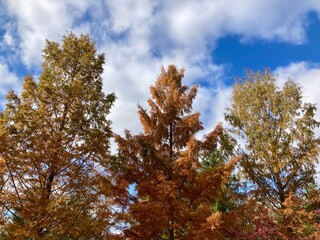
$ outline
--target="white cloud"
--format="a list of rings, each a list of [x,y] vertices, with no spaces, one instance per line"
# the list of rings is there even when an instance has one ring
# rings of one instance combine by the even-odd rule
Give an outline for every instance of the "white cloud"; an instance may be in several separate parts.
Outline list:
[[[80,0],[76,1],[48,0],[44,1],[28,0],[5,0],[8,12],[14,17],[16,21],[23,61],[28,66],[39,65],[39,56],[46,38],[58,41],[68,30],[81,31],[95,34],[97,38],[113,35],[126,35],[125,38],[131,40],[136,39],[135,44],[141,55],[153,48],[160,48],[162,54],[170,55],[168,50],[188,52],[188,56],[205,51],[208,45],[214,45],[215,41],[227,34],[238,34],[244,40],[255,38],[284,41],[299,43],[305,41],[305,22],[306,13],[313,9],[320,10],[320,5],[315,1],[287,1],[275,0],[265,1],[245,0],[241,1],[233,0],[218,0],[214,1],[208,0],[197,1],[193,0],[185,1],[180,0],[174,1],[132,1],[117,0],[95,1]]]
[[[13,89],[15,89],[20,86],[18,85],[20,84],[19,79],[14,73],[10,72],[9,68],[8,67],[4,62],[0,61],[0,78],[1,86],[6,85],[6,86],[10,86]],[[3,93],[2,91],[7,87],[3,87],[1,88],[0,89],[1,93]]]
[[[14,40],[12,35],[8,32],[6,32],[4,36],[4,41],[6,45],[10,46],[14,45]]]
[[[39,66],[41,61],[41,50],[42,50],[46,39],[58,41],[61,39],[61,36],[74,29],[75,21],[84,14],[85,10],[89,7],[89,1],[76,1],[48,0],[44,1],[30,0],[5,0],[7,11],[14,17],[17,31],[18,31],[17,37],[19,42],[19,48],[21,52],[21,57],[24,64],[29,67]]]
[[[237,34],[244,40],[248,40],[257,38],[269,40],[287,41],[298,44],[305,41],[305,35],[306,13],[315,8],[319,10],[319,4],[311,1],[290,1],[275,0],[265,1],[245,0],[241,1],[229,0],[219,0],[213,1],[209,0],[197,1],[179,1],[166,1],[165,4],[167,8],[166,14],[168,18],[167,24],[171,38],[179,43],[188,46],[192,46],[198,49],[205,46],[207,39],[215,40],[227,34]]]
[[[10,72],[9,68],[8,67],[4,62],[0,61],[0,105],[0,110],[5,101],[4,97],[7,93],[9,89],[10,90],[19,91],[21,83],[20,80],[14,73]]]
[[[104,0],[97,1],[81,0],[76,1],[70,0],[5,0],[0,12],[5,12],[10,18],[3,39],[4,43],[18,49],[19,57],[25,65],[32,69],[41,65],[41,51],[44,45],[45,39],[60,41],[62,36],[69,31],[89,33],[93,39],[97,41],[99,51],[106,52],[107,61],[104,76],[104,88],[106,92],[115,92],[118,98],[112,111],[111,116],[115,132],[122,133],[125,127],[136,132],[140,130],[136,104],[140,102],[144,107],[149,94],[149,86],[154,83],[160,71],[161,65],[175,64],[186,69],[185,83],[191,85],[199,81],[201,85],[195,104],[195,110],[201,111],[205,126],[211,127],[223,119],[222,115],[230,94],[230,89],[222,84],[224,68],[213,61],[211,55],[219,38],[229,34],[237,34],[244,42],[253,39],[264,39],[270,41],[284,41],[299,44],[305,41],[306,15],[311,10],[319,11],[320,5],[316,0],[297,1],[291,0],[271,0],[267,1],[245,0],[241,1],[235,0],[186,0],[166,1]]]
[[[320,77],[320,66],[311,64],[306,62],[296,62],[298,63],[293,63],[288,66],[284,67],[278,67],[275,71],[278,76],[279,80],[283,82],[289,77],[293,79],[301,85],[303,91],[304,97],[304,101],[308,102],[315,103],[320,107],[320,98],[319,91],[317,87],[319,85]],[[318,120],[320,120],[320,113],[318,110]]]

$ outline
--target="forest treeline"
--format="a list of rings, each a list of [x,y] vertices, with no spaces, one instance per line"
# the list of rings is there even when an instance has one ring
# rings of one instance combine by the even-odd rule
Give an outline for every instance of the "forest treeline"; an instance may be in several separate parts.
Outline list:
[[[137,107],[143,130],[140,134],[132,134],[128,129],[121,135],[114,134],[108,116],[116,99],[115,95],[103,93],[102,76],[105,56],[96,52],[95,43],[86,35],[75,35],[71,33],[65,36],[61,44],[47,40],[43,53],[42,71],[38,79],[28,76],[24,78],[21,95],[10,90],[6,96],[6,105],[0,115],[0,240],[62,239],[69,240],[78,239],[177,240],[200,239],[261,240],[320,239],[320,197],[315,178],[319,154],[319,139],[314,135],[320,124],[315,119],[316,105],[303,102],[301,86],[289,79],[281,87],[277,85],[277,77],[267,70],[263,72],[249,72],[234,84],[230,107],[225,110],[226,125],[219,124],[201,139],[195,136],[203,129],[199,113],[192,110],[192,104],[196,96],[198,86],[187,86],[183,84],[184,71],[172,65],[162,69],[157,79],[150,89],[149,108]],[[115,155],[110,152],[110,139],[114,139],[119,149]]]

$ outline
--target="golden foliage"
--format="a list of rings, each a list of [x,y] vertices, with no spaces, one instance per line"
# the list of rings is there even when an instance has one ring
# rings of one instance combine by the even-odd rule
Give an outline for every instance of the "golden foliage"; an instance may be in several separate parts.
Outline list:
[[[31,76],[27,76],[24,81],[21,97],[12,92],[8,92],[6,109],[0,114],[0,145],[1,173],[3,177],[3,184],[0,190],[0,205],[4,217],[2,225],[3,233],[8,239],[89,239],[93,237],[102,236],[108,226],[107,221],[109,209],[105,206],[100,210],[101,193],[98,180],[109,159],[109,139],[111,135],[110,122],[106,117],[114,100],[114,94],[106,95],[102,92],[102,82],[101,75],[103,70],[104,58],[103,54],[97,55],[94,45],[86,35],[77,36],[70,34],[63,38],[63,44],[47,41],[43,54],[42,72],[37,82]]]
[[[138,106],[139,117],[144,131],[136,136],[125,130],[125,136],[115,135],[119,153],[112,157],[109,152],[109,139],[113,136],[107,116],[115,99],[113,94],[105,95],[102,90],[103,54],[97,54],[94,43],[85,35],[66,35],[61,44],[47,41],[43,54],[42,73],[37,81],[31,76],[25,77],[21,94],[8,91],[6,108],[0,113],[0,239],[115,239],[140,240],[151,239],[181,240],[198,239],[216,240],[275,239],[279,240],[304,239],[320,239],[320,199],[319,190],[313,188],[316,162],[318,162],[319,140],[313,133],[319,124],[314,118],[316,107],[309,103],[303,103],[301,88],[290,78],[281,89],[277,86],[277,78],[268,71],[261,73],[248,72],[245,81],[234,86],[231,107],[227,110],[226,119],[232,126],[232,133],[243,139],[246,146],[235,150],[236,141],[220,124],[200,140],[196,136],[203,128],[200,118],[200,113],[192,112],[192,105],[197,93],[198,86],[189,87],[182,84],[184,69],[179,70],[173,65],[163,68],[155,84],[150,87],[151,98],[147,100],[149,109]],[[235,168],[238,172],[233,174]]]
[[[283,88],[279,89],[276,82],[276,77],[267,70],[263,73],[258,73],[248,72],[245,81],[234,86],[232,98],[232,106],[227,110],[226,119],[233,127],[233,132],[245,141],[245,146],[241,149],[242,157],[240,164],[249,181],[254,185],[254,192],[263,203],[274,209],[279,209],[283,207],[283,203],[288,196],[290,192],[297,193],[303,189],[314,183],[315,168],[315,164],[318,160],[319,148],[319,139],[314,136],[314,129],[320,125],[314,118],[316,109],[315,105],[308,103],[302,103],[302,92],[300,86],[290,79],[284,83]]]
[[[124,235],[138,239],[216,239],[216,236],[220,236],[219,229],[219,213],[212,210],[211,205],[218,199],[219,195],[237,160],[234,160],[226,165],[222,159],[217,165],[202,172],[201,156],[208,155],[217,149],[217,143],[223,131],[222,126],[218,125],[216,129],[207,135],[203,141],[197,140],[194,135],[202,128],[198,113],[191,113],[193,100],[196,96],[197,85],[188,91],[188,86],[182,86],[183,70],[178,70],[171,64],[166,71],[164,67],[155,85],[150,88],[152,98],[148,100],[150,112],[139,106],[140,119],[145,133],[133,136],[127,131],[125,138],[117,135],[116,140],[119,147],[119,158],[122,162],[122,171],[118,172],[118,182],[125,178],[128,184],[124,187],[132,186],[135,192],[130,201],[126,202],[124,206],[127,210],[125,219],[129,221],[130,226],[125,226],[123,231]]]

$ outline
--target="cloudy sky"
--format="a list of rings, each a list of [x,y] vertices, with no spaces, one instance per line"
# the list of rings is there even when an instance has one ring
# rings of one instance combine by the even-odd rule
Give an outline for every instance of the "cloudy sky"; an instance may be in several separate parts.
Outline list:
[[[3,96],[10,88],[19,91],[23,76],[30,74],[37,76],[41,73],[41,53],[46,39],[60,42],[62,37],[69,32],[90,34],[91,38],[96,41],[98,50],[105,53],[107,60],[103,77],[104,81],[104,89],[107,93],[115,92],[118,98],[111,115],[115,132],[122,133],[124,128],[137,132],[141,130],[136,113],[137,102],[144,106],[149,94],[149,87],[156,80],[162,65],[174,64],[179,68],[186,68],[185,83],[189,85],[197,83],[201,86],[193,109],[202,112],[202,120],[207,131],[211,130],[218,122],[223,120],[224,109],[229,104],[232,83],[235,77],[244,77],[244,67],[253,70],[262,70],[267,67],[279,75],[281,81],[289,76],[293,78],[304,87],[305,100],[320,104],[319,88],[320,80],[320,0],[314,0],[151,0],[18,0],[0,0],[0,104],[3,104]]]

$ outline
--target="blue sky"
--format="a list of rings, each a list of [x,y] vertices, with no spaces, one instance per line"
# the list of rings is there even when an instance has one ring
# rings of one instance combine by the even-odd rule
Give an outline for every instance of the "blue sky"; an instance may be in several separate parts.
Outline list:
[[[316,65],[320,63],[320,22],[318,16],[315,12],[306,13],[305,25],[306,23],[305,32],[305,37],[304,42],[299,44],[280,41],[268,41],[261,39],[253,39],[247,42],[241,42],[241,36],[235,35],[229,35],[219,40],[218,47],[213,50],[212,54],[215,61],[226,65],[226,72],[228,76],[242,76],[246,73],[244,69],[259,70],[266,68],[275,69],[280,66],[286,66],[293,63],[300,62],[308,62]]]
[[[279,85],[289,76],[295,79],[303,88],[306,100],[320,104],[320,96],[318,89],[320,78],[320,0],[191,0],[92,0],[0,0],[0,105],[3,104],[3,96],[10,88],[19,91],[23,76],[28,74],[39,75],[41,71],[41,51],[44,45],[45,39],[60,41],[63,35],[69,32],[90,34],[91,38],[97,42],[98,51],[105,53],[107,59],[103,76],[105,92],[115,92],[118,98],[110,116],[115,132],[122,133],[125,127],[137,133],[141,128],[136,112],[136,103],[146,106],[146,100],[149,96],[149,86],[155,82],[162,65],[174,64],[180,68],[185,67],[185,83],[189,85],[200,83],[198,95],[193,108],[201,113],[206,131],[210,131],[219,121],[223,121],[224,109],[229,105],[234,77],[244,77],[244,68],[251,70],[263,70],[266,66],[279,75]]]

